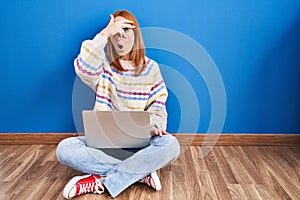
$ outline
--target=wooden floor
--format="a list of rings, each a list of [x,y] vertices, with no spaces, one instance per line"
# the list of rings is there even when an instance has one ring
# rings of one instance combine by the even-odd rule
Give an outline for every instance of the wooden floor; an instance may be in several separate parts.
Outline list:
[[[259,199],[274,200],[289,199],[300,199],[300,147],[282,147],[252,146],[216,146],[202,159],[204,153],[208,150],[195,145],[187,148],[182,147],[182,154],[179,159],[158,172],[161,180],[163,189],[158,192],[151,189],[145,185],[136,183],[119,195],[116,199],[121,200],[153,199],[175,200],[222,199],[220,200],[235,199],[241,200],[248,199],[254,200]],[[56,199],[63,199],[62,194],[62,189],[69,179],[80,173],[66,167],[57,162],[55,154],[56,145],[0,145],[0,199],[10,200],[13,199],[43,199],[47,200]],[[108,192],[101,195],[87,194],[75,199],[108,199]]]

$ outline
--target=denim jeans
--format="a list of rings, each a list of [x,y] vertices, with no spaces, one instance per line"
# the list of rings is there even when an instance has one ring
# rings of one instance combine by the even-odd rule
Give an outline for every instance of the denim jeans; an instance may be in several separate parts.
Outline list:
[[[84,136],[72,137],[62,140],[58,145],[56,152],[57,157],[60,163],[85,173],[94,174],[107,177],[103,181],[103,183],[110,194],[113,198],[115,197],[132,184],[154,171],[163,167],[178,157],[180,153],[180,147],[176,138],[171,135],[164,135],[161,137],[157,136],[150,138],[150,145],[134,153],[129,157],[124,160],[119,159],[104,153],[104,151],[86,146]]]

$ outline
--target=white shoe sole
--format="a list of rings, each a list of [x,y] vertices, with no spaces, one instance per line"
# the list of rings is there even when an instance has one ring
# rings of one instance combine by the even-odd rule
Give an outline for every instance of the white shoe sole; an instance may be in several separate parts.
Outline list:
[[[157,191],[162,189],[161,184],[161,183],[157,174],[155,170],[154,172],[151,173],[151,176],[155,184],[156,188],[155,190],[157,190]]]
[[[64,188],[63,193],[63,195],[66,199],[70,199],[74,197],[69,197],[69,195],[72,189],[76,184],[78,181],[84,178],[86,178],[92,175],[84,175],[82,176],[76,176],[71,179],[66,185]]]

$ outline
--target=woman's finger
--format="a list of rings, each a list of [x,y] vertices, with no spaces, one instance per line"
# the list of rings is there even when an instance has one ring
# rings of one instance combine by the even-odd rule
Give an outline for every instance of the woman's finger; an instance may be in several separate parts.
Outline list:
[[[161,138],[163,135],[162,131],[158,131],[158,134]]]
[[[121,27],[124,28],[135,28],[136,26],[129,24],[122,24]]]
[[[129,20],[119,20],[121,21],[116,21],[115,23],[120,26],[128,27],[128,28],[132,27],[136,27],[133,25],[133,22]]]
[[[162,132],[163,135],[168,135],[169,133],[164,130]]]
[[[157,134],[157,129],[153,127],[151,127],[150,132],[151,137],[157,135],[158,133]]]
[[[111,14],[110,13],[110,18],[109,25],[113,24],[114,22],[114,16]]]
[[[120,27],[119,33],[121,37],[125,37],[125,31],[121,28]]]
[[[116,21],[122,23],[133,24],[133,21],[131,20],[125,19],[121,19],[123,20]]]

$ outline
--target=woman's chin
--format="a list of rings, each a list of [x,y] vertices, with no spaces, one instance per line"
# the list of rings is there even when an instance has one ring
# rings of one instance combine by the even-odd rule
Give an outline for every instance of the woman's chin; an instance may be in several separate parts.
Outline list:
[[[118,56],[119,57],[126,57],[129,53],[130,52],[118,51],[117,50]]]

